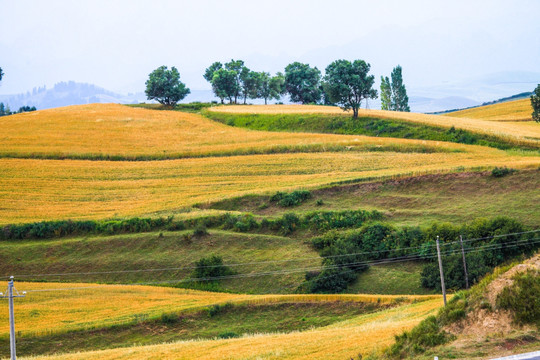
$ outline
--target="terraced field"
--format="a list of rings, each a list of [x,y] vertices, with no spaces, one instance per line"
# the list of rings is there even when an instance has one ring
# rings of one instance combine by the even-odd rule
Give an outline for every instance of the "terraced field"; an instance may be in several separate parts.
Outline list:
[[[518,147],[510,150],[450,142],[370,136],[288,132],[255,131],[221,124],[199,114],[141,109],[112,104],[92,104],[0,117],[0,225],[71,219],[105,220],[143,216],[173,216],[174,220],[189,219],[192,225],[129,232],[57,234],[41,237],[33,233],[18,238],[5,236],[0,246],[0,276],[16,275],[16,289],[28,291],[27,297],[15,301],[22,356],[70,352],[37,359],[190,359],[346,359],[376,353],[393,342],[394,335],[415,325],[442,306],[441,298],[433,295],[403,295],[434,293],[420,285],[421,262],[393,263],[373,266],[358,276],[344,294],[327,295],[301,294],[309,270],[319,271],[324,264],[321,254],[313,245],[313,236],[325,234],[316,227],[292,228],[290,232],[261,224],[318,211],[332,213],[337,224],[342,210],[378,210],[389,226],[426,225],[432,221],[470,222],[480,216],[505,214],[518,217],[527,226],[538,225],[538,180],[540,130],[527,122],[499,121],[366,110],[363,116],[448,128],[454,127],[493,136]],[[183,285],[178,281],[190,277],[198,259],[217,254],[241,277],[224,279],[212,285],[221,293],[166,287]],[[343,114],[339,108],[316,106],[220,106],[209,111],[237,114],[298,113]],[[309,188],[311,199],[287,208],[269,199],[275,192]],[[221,223],[197,233],[196,227],[217,214],[243,215],[228,227]],[[7,344],[7,303],[0,303],[0,344]],[[519,170],[504,179],[491,176],[493,167],[508,167]],[[338,231],[357,230],[372,218],[330,228]],[[258,225],[245,228],[242,219],[251,219]],[[260,275],[290,269],[275,276]],[[6,235],[12,227],[0,227]]]
[[[60,299],[52,292],[28,292],[32,299],[18,300],[18,315],[23,323],[33,323],[33,328],[18,327],[28,336],[40,332],[45,332],[53,326],[61,332],[71,330],[75,327],[95,327],[136,321],[142,319],[158,318],[160,312],[179,312],[201,309],[212,303],[249,304],[308,303],[340,303],[344,305],[358,303],[393,304],[398,298],[400,305],[354,317],[348,320],[301,332],[249,335],[236,339],[187,341],[168,344],[133,347],[91,352],[77,353],[51,357],[39,357],[45,359],[113,359],[126,356],[131,359],[141,359],[158,358],[162,359],[189,358],[215,359],[220,358],[243,359],[249,357],[277,358],[324,359],[330,356],[338,358],[370,353],[390,343],[395,333],[412,327],[427,315],[432,313],[440,306],[441,300],[438,296],[410,296],[406,298],[393,296],[331,295],[250,296],[133,286],[102,286],[99,292],[84,288],[89,286],[73,284],[69,286],[82,289],[68,292]],[[33,290],[58,287],[65,288],[67,284],[31,284],[19,283],[18,287]],[[111,300],[106,302],[99,300],[107,297]],[[6,323],[6,318],[0,318],[2,324]],[[6,328],[2,327],[0,331],[5,334]]]
[[[160,212],[174,213],[192,205],[250,193],[260,193],[300,187],[308,188],[338,182],[439,172],[507,166],[518,168],[539,167],[540,157],[534,154],[509,153],[490,148],[432,141],[317,134],[259,132],[233,128],[213,122],[195,114],[138,109],[117,105],[88,105],[41,111],[2,118],[1,123],[4,159],[0,159],[0,224],[65,219],[96,219],[135,216]],[[226,112],[238,109],[258,109],[269,112],[272,107],[225,107]],[[167,158],[169,153],[174,160],[130,161],[125,160]],[[315,109],[338,111],[338,108],[306,107],[308,111]],[[98,159],[115,157],[120,161],[103,161]],[[293,111],[297,107],[289,106],[278,109]],[[237,151],[247,155],[238,156]]]

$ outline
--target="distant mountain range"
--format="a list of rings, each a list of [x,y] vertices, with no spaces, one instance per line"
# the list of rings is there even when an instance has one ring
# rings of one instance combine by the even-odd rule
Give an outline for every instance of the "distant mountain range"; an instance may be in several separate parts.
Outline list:
[[[137,103],[146,99],[143,93],[123,95],[112,92],[92,84],[80,83],[71,81],[67,82],[62,82],[55,84],[51,90],[44,87],[35,88],[31,91],[25,93],[13,95],[0,95],[0,101],[10,106],[11,110],[15,110],[22,106],[34,106],[38,109],[45,109],[73,105],[93,103]]]

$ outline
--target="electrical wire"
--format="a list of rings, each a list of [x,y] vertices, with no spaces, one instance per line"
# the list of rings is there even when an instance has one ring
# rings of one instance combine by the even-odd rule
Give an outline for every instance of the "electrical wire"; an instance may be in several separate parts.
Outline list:
[[[187,266],[160,268],[104,271],[86,272],[54,273],[42,274],[27,274],[15,275],[17,278],[32,277],[30,278],[43,277],[74,276],[79,275],[97,275],[114,274],[131,273],[154,272],[189,270],[193,270],[197,268],[210,268],[219,267],[223,265],[204,265],[202,266]],[[425,244],[420,246],[408,247],[396,249],[378,250],[363,252],[325,256],[322,258],[327,259],[361,255],[376,254],[425,248]],[[277,263],[295,262],[321,259],[319,255],[318,257],[311,257],[292,259],[273,260],[256,262],[251,262],[227,264],[228,267],[233,267]],[[495,235],[488,237],[469,239],[463,240],[464,243],[467,242],[510,236],[539,232],[539,229],[529,231]],[[449,242],[441,243],[441,247],[446,247],[461,242],[459,241]],[[433,242],[427,246],[434,246]],[[6,277],[10,276],[2,276]]]
[[[424,254],[416,253],[404,256],[378,260],[352,262],[332,265],[309,267],[286,269],[272,271],[227,275],[213,277],[193,278],[133,283],[125,286],[144,285],[151,285],[173,283],[177,284],[188,282],[197,282],[212,281],[230,279],[248,278],[262,276],[285,275],[300,272],[323,270],[330,269],[343,269],[346,267],[375,266],[384,264],[395,263],[417,260],[425,260],[434,258],[439,256],[435,253]],[[498,248],[511,248],[529,244],[530,245],[540,243],[540,237],[522,240],[517,240],[513,242],[500,244],[489,244],[467,249],[463,252],[468,253],[492,250]],[[461,249],[454,249],[441,252],[441,256],[449,256],[455,254],[461,253]],[[61,290],[63,289],[41,289],[37,290],[27,290],[27,292],[50,291]],[[110,285],[95,285],[87,288],[105,287]],[[77,288],[69,288],[69,290],[77,290],[83,288],[79,287]]]

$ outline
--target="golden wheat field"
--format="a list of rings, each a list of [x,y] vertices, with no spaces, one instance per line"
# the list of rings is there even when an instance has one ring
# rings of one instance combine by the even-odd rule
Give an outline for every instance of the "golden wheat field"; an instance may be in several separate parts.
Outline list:
[[[493,121],[485,119],[476,119],[465,117],[460,117],[389,111],[360,109],[359,116],[393,119],[447,128],[453,127],[466,130],[477,133],[490,135],[502,138],[509,142],[536,147],[540,147],[540,124],[529,122],[511,122]],[[304,105],[261,105],[247,106],[238,105],[234,106],[225,106],[212,108],[208,111],[224,112],[228,113],[271,114],[306,113],[337,114],[343,114],[343,110],[338,107],[328,106]]]
[[[3,117],[0,121],[4,157],[9,153],[28,158],[19,159],[6,157],[0,160],[0,224],[66,219],[100,219],[176,212],[196,204],[252,193],[259,193],[303,187],[308,188],[341,181],[453,171],[457,169],[487,168],[495,166],[536,167],[540,164],[540,156],[532,154],[510,153],[490,148],[443,142],[358,136],[262,132],[239,129],[217,123],[195,114],[141,109],[111,104],[95,104],[40,111]],[[31,158],[35,155],[95,155],[103,154],[128,157],[134,155],[156,157],[163,153],[207,156],[169,160],[139,161],[64,160]],[[288,106],[218,107],[228,112],[249,109],[256,111],[312,111],[342,111],[337,108]],[[302,146],[317,145],[314,153],[303,148],[283,153],[255,154],[280,146]],[[241,156],[232,156],[239,148],[246,152]]]
[[[390,303],[399,296],[403,301],[403,296],[383,295],[313,295],[309,294],[289,295],[249,295],[211,292],[137,285],[107,285],[72,283],[47,283],[17,282],[16,287],[20,294],[23,290],[28,292],[26,297],[16,299],[17,321],[17,331],[23,335],[30,334],[34,335],[55,332],[63,332],[75,329],[88,329],[106,327],[116,324],[123,324],[135,321],[155,318],[164,313],[192,311],[199,310],[210,305],[226,303],[261,304],[295,302],[332,302],[337,301]],[[0,307],[0,337],[9,333],[7,302],[1,302]],[[428,296],[407,296],[405,303],[415,300],[437,300],[438,296]]]
[[[449,116],[479,119],[495,121],[532,121],[532,108],[530,98],[511,101],[468,109],[448,113]]]
[[[233,339],[221,340],[188,341],[166,344],[134,347],[52,356],[37,357],[32,359],[78,360],[83,359],[131,359],[135,360],[150,359],[299,359],[307,360],[346,359],[379,351],[393,342],[394,336],[404,330],[409,330],[427,316],[434,313],[442,304],[441,299],[435,299],[410,304],[374,313],[364,315],[324,327],[306,331],[283,334],[262,334]]]
[[[466,152],[448,153],[351,152],[332,152],[238,156],[138,162],[128,161],[43,160],[29,159],[0,159],[0,223],[16,223],[46,220],[71,219],[94,219],[146,215],[166,211],[174,212],[193,205],[251,193],[260,193],[301,187],[308,188],[345,180],[362,179],[452,171],[457,169],[486,168],[505,165],[516,168],[539,167],[540,156],[528,156],[512,155],[500,150],[470,146]]]
[[[100,159],[153,160],[208,156],[222,156],[260,153],[322,151],[331,148],[343,149],[386,146],[389,142],[375,137],[349,136],[321,134],[284,133],[253,131],[231,127],[210,120],[199,115],[172,111],[160,111],[129,107],[116,104],[94,104],[59,108],[19,114],[0,118],[0,157]],[[396,139],[393,143],[397,146],[438,151],[438,147],[435,143]]]

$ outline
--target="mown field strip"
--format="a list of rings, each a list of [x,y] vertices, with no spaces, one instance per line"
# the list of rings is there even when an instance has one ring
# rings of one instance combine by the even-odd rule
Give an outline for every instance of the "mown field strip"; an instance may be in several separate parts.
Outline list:
[[[540,124],[532,122],[506,122],[448,116],[377,110],[372,110],[360,109],[359,116],[393,119],[436,126],[446,128],[454,127],[478,133],[491,135],[499,137],[511,143],[540,147]],[[213,111],[227,113],[250,114],[300,114],[304,113],[337,114],[344,114],[340,107],[324,106],[294,105],[263,105],[247,106],[237,105],[235,106],[225,106],[209,108],[209,111]]]
[[[62,160],[0,159],[0,224],[67,219],[98,219],[102,218],[136,216],[165,211],[174,211],[192,205],[250,193],[259,193],[303,187],[309,188],[338,181],[452,171],[458,168],[462,170],[498,166],[507,166],[516,168],[535,167],[540,166],[540,156],[510,155],[506,152],[487,148],[468,146],[469,152],[451,153],[345,152],[329,153],[258,155],[142,162],[125,162]]]
[[[285,334],[267,334],[251,336],[236,339],[220,340],[190,341],[159,345],[145,346],[70,354],[55,356],[37,357],[32,359],[70,360],[81,359],[131,359],[135,360],[150,359],[298,359],[306,360],[341,359],[356,357],[361,353],[365,356],[373,351],[377,351],[393,342],[394,335],[411,328],[427,316],[434,313],[442,304],[440,298],[406,305],[391,309],[361,316],[322,328],[301,332],[296,332]]]
[[[121,160],[156,160],[216,156],[296,152],[308,152],[325,151],[330,149],[343,151],[352,148],[359,150],[392,145],[394,149],[401,148],[403,152],[412,151],[464,151],[463,147],[455,144],[442,147],[435,142],[396,139],[391,141],[375,137],[253,131],[227,126],[210,120],[202,116],[174,111],[161,111],[133,108],[116,104],[92,104],[52,109],[14,115],[0,118],[0,157],[58,159]]]
[[[50,333],[58,333],[78,329],[93,329],[106,327],[117,324],[126,324],[159,317],[163,313],[194,311],[200,310],[210,305],[228,302],[240,304],[267,304],[297,302],[333,302],[338,301],[351,302],[390,303],[399,297],[390,295],[250,295],[221,293],[169,288],[133,285],[106,285],[71,283],[39,283],[17,282],[16,287],[20,292],[28,290],[27,297],[16,299],[17,330],[22,335],[36,335]],[[7,302],[1,302],[0,307],[0,336],[9,334]],[[432,296],[400,296],[405,303],[415,300],[430,300],[438,297]]]
[[[531,104],[530,98],[515,100],[502,103],[489,105],[448,113],[448,116],[470,118],[497,121],[532,121],[532,114],[533,110]]]

